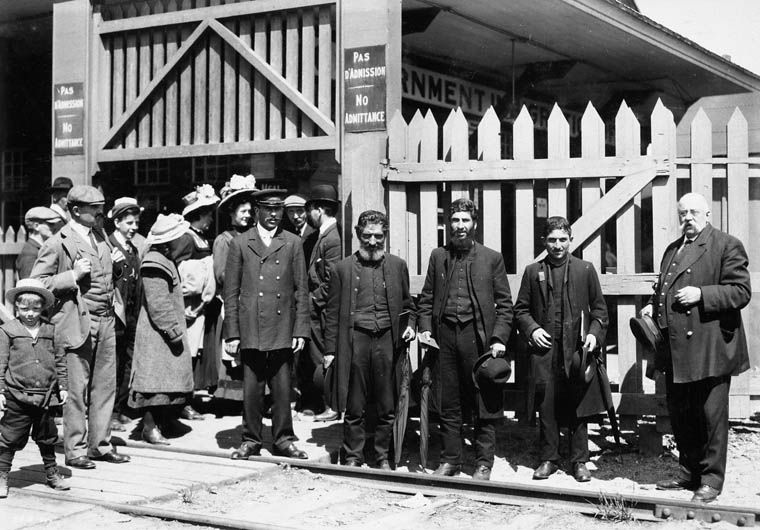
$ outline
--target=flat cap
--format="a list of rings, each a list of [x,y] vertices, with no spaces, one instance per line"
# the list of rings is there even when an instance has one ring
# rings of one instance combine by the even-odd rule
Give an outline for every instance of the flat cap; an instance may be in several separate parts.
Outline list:
[[[95,187],[87,185],[75,185],[69,190],[67,198],[68,203],[90,205],[103,204],[105,203],[105,199],[102,193]]]
[[[58,213],[51,209],[47,207],[42,206],[38,206],[29,209],[25,214],[24,219],[26,221],[36,220],[39,221],[61,221],[62,219]]]
[[[253,198],[258,205],[275,206],[284,206],[284,200],[287,194],[287,190],[281,189],[265,189],[253,193]]]

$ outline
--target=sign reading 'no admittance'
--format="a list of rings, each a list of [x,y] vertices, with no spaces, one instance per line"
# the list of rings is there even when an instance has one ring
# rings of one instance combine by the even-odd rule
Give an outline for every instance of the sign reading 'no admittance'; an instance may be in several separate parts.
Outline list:
[[[344,131],[349,132],[358,132],[382,130],[386,130],[386,72],[385,47],[382,45],[345,49],[344,68]]]
[[[83,154],[84,112],[83,83],[68,83],[66,84],[55,84],[54,89],[54,116],[55,120],[54,143],[54,155],[62,155]]]

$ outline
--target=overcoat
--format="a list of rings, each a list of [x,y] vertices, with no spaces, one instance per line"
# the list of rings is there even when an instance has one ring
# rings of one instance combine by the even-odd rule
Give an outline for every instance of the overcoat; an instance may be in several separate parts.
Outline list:
[[[592,264],[570,255],[568,258],[563,300],[562,344],[563,366],[568,377],[575,352],[579,351],[587,334],[593,334],[599,346],[603,346],[609,321],[608,314],[598,276]],[[547,259],[528,265],[522,277],[521,286],[514,306],[515,324],[520,332],[527,341],[536,329],[542,328],[550,334],[555,333],[550,324],[549,303],[552,296],[551,289],[561,286],[549,287],[551,272]],[[603,400],[595,370],[592,380],[582,392],[582,397],[576,407],[576,415],[582,418],[605,412]],[[552,351],[529,346],[531,368],[536,384],[551,384],[555,375],[552,363]]]
[[[494,340],[507,345],[512,326],[513,314],[511,294],[503,259],[501,254],[474,241],[474,246],[471,252],[472,259],[467,261],[466,274],[474,312],[474,318],[481,344],[486,351]],[[418,303],[418,332],[431,331],[433,339],[437,339],[449,290],[450,263],[454,260],[450,246],[436,248],[431,254],[424,285]],[[477,395],[478,416],[483,419],[495,419],[503,416],[503,399],[499,390],[499,395]],[[435,402],[434,406],[439,406],[442,389],[440,383],[440,364],[435,354],[430,361],[431,371],[433,378],[432,394]]]
[[[341,259],[341,241],[337,224],[333,224],[323,232],[315,232],[316,240],[313,249],[308,257],[309,262],[308,269],[308,276],[310,297],[314,308],[318,312],[323,308],[326,302],[326,290],[327,270],[329,265]]]
[[[349,379],[353,349],[353,334],[359,273],[361,263],[357,253],[338,262],[330,265],[328,294],[325,309],[325,355],[335,354],[336,378],[338,384],[335,410],[346,410]],[[399,367],[397,361],[404,344],[401,337],[405,328],[401,330],[400,314],[405,311],[409,313],[408,325],[414,327],[416,318],[415,309],[409,290],[409,273],[405,261],[397,256],[386,253],[383,259],[382,267],[385,289],[391,321],[391,331],[394,348],[394,366]],[[401,374],[396,374],[397,383]]]
[[[143,285],[133,356],[130,390],[142,393],[188,393],[193,391],[193,381],[192,362],[186,332],[186,325],[184,315],[184,302],[179,274],[174,263],[158,251],[149,250],[143,260],[140,271]]]
[[[684,238],[679,238],[667,247],[661,263],[659,276],[652,301],[655,319],[661,326],[666,323],[672,361],[674,383],[685,383],[725,375],[738,375],[749,368],[748,349],[740,311],[750,302],[751,290],[747,253],[738,239],[707,224],[695,241],[678,254]],[[676,302],[675,294],[684,286],[700,287],[702,293],[700,302],[694,307],[684,307]],[[657,368],[665,368],[668,364],[660,356]]]
[[[267,351],[292,348],[293,337],[309,338],[310,333],[307,276],[301,241],[298,236],[278,228],[268,248],[260,238],[256,225],[230,242],[225,274],[224,297],[225,318],[224,323],[224,339],[240,339],[240,348]]]

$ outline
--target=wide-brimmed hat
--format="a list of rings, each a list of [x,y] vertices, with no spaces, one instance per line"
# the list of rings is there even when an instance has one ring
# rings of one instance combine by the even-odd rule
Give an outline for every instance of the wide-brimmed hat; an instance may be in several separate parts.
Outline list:
[[[659,328],[656,323],[651,317],[646,315],[639,317],[630,319],[629,324],[632,332],[637,341],[648,350],[656,353],[663,347],[664,340]]]
[[[283,206],[285,197],[287,194],[287,190],[281,189],[276,189],[266,189],[254,192],[253,197],[257,205],[274,206],[272,207]]]
[[[105,199],[101,191],[94,187],[89,185],[74,185],[69,191],[67,197],[68,203],[78,205],[92,205],[103,204],[105,203]]]
[[[152,245],[166,243],[174,240],[186,233],[190,225],[183,217],[176,213],[172,213],[167,215],[159,214],[156,220],[152,226],[146,240],[148,244]]]
[[[106,216],[110,219],[115,219],[126,213],[130,212],[136,215],[144,211],[143,207],[139,206],[136,199],[131,197],[121,197],[116,199],[113,206]]]
[[[44,286],[40,280],[32,278],[20,279],[16,284],[16,286],[6,291],[5,296],[6,303],[12,304],[15,302],[17,295],[25,293],[33,293],[38,295],[43,298],[43,310],[53,305],[55,301],[54,295]]]
[[[60,214],[50,208],[42,206],[31,207],[25,214],[24,219],[25,223],[29,221],[58,222],[63,219]]]
[[[573,355],[570,367],[570,374],[578,383],[585,384],[590,383],[593,378],[596,371],[596,356],[584,346],[574,352]]]
[[[303,195],[297,194],[292,194],[287,197],[284,202],[284,208],[293,207],[305,207],[306,203],[306,199]]]
[[[478,358],[473,366],[472,375],[474,384],[476,388],[480,389],[481,387],[498,386],[506,384],[511,375],[511,366],[508,360],[504,357],[493,357],[489,351]]]
[[[182,198],[185,205],[181,216],[186,216],[191,212],[204,207],[216,205],[221,200],[216,194],[212,186],[208,184],[202,184],[204,185],[197,186],[195,190],[189,193]]]
[[[221,199],[217,207],[221,208],[226,205],[229,206],[234,204],[239,201],[231,201],[237,196],[239,200],[245,198],[250,199],[255,191],[258,191],[256,187],[256,181],[254,175],[250,174],[245,176],[234,174],[220,191]]]
[[[50,191],[68,191],[73,187],[73,183],[71,179],[67,177],[58,177],[54,179],[52,185],[47,189]]]
[[[311,190],[310,196],[306,203],[308,205],[315,202],[327,202],[335,205],[339,205],[338,195],[334,186],[326,184],[314,186]]]

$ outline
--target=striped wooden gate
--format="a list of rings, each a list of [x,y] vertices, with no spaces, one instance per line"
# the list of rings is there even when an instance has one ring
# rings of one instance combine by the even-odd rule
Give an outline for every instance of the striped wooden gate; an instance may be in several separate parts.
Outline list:
[[[534,122],[525,106],[512,125],[512,158],[502,156],[501,121],[491,108],[477,126],[476,141],[470,138],[467,121],[460,109],[452,110],[441,128],[431,112],[415,114],[408,124],[399,113],[390,121],[388,162],[384,173],[388,186],[388,208],[391,226],[390,250],[408,260],[414,291],[420,291],[431,251],[446,237],[449,200],[466,195],[478,203],[483,244],[502,251],[512,270],[508,270],[513,296],[517,293],[525,265],[544,256],[536,253],[536,241],[542,227],[536,224],[537,188],[546,188],[547,214],[568,216],[573,226],[573,248],[600,271],[606,269],[600,278],[613,318],[608,336],[608,370],[617,387],[615,398],[622,415],[666,415],[662,388],[645,378],[644,354],[629,331],[629,322],[652,292],[659,261],[667,245],[679,235],[675,210],[677,195],[690,189],[714,199],[712,224],[747,241],[750,216],[760,212],[760,205],[748,193],[749,172],[760,160],[747,157],[747,122],[738,110],[728,126],[729,158],[713,158],[710,142],[711,124],[702,111],[692,123],[692,158],[676,158],[676,128],[672,113],[658,101],[651,115],[650,128],[644,132],[632,110],[623,101],[614,122],[614,156],[605,156],[605,124],[590,103],[582,117],[580,157],[571,157],[569,124],[556,104],[548,122],[546,158],[534,158]],[[750,414],[750,396],[760,394],[760,379],[749,373],[732,386],[732,416],[745,417]],[[524,370],[518,362],[513,390],[522,396],[511,404],[520,413],[524,404]],[[760,329],[749,321],[747,326],[751,344],[758,344]],[[642,133],[652,141],[642,150]],[[616,257],[616,267],[610,267],[609,255]]]

